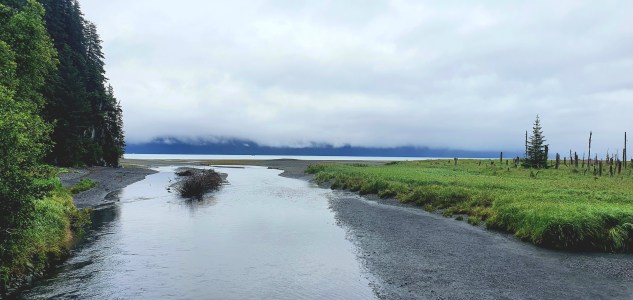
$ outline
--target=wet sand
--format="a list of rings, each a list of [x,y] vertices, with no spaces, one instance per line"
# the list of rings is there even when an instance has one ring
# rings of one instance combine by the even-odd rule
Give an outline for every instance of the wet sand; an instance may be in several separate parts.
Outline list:
[[[416,207],[401,204],[394,200],[384,200],[373,197],[361,197],[354,193],[336,190],[330,200],[330,207],[335,213],[338,224],[347,230],[348,236],[359,248],[358,256],[368,272],[377,280],[375,289],[378,296],[384,299],[633,299],[633,256],[626,254],[574,253],[543,249],[521,241],[508,234],[491,231],[424,211]],[[311,176],[304,174],[307,165],[325,162],[289,160],[233,161],[153,161],[125,160],[124,165],[158,166],[163,165],[255,165],[284,170],[282,176],[310,180]],[[376,165],[382,162],[365,162]],[[345,163],[337,160],[330,163]]]
[[[518,240],[510,235],[487,230],[427,212],[409,205],[399,205],[392,200],[370,199],[345,191],[335,191],[330,203],[339,224],[347,229],[350,237],[360,249],[359,255],[370,272],[380,279],[378,293],[382,299],[631,299],[633,295],[633,256],[625,254],[572,253],[543,249]]]
[[[89,178],[98,183],[96,187],[78,194],[74,195],[74,199],[75,205],[79,208],[93,208],[114,202],[114,200],[107,196],[135,182],[143,180],[146,176],[157,172],[147,168],[131,167],[117,168],[95,167],[90,168],[72,169],[68,173],[60,174],[61,183],[66,187],[74,185],[84,178]]]

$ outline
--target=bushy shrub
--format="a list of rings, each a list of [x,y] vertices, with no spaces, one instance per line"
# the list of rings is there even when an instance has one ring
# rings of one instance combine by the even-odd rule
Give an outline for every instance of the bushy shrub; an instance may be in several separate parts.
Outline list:
[[[205,194],[209,192],[218,190],[222,184],[222,177],[216,172],[212,170],[203,170],[205,171],[196,172],[177,183],[174,188],[182,197],[191,198],[201,198]]]
[[[195,173],[191,170],[185,170],[183,171],[177,172],[175,173],[177,176],[186,177],[191,176]]]

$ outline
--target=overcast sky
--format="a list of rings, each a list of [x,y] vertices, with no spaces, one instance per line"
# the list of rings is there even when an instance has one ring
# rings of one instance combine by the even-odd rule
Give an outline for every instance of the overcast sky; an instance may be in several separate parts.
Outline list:
[[[522,150],[525,130],[530,129],[537,113],[541,116],[545,135],[554,152],[585,148],[590,129],[594,131],[594,149],[600,153],[622,147],[624,130],[633,130],[633,1],[436,1],[360,0],[307,1],[295,0],[243,0],[221,1],[195,0],[80,0],[86,17],[96,23],[104,43],[108,76],[124,109],[127,143],[145,142],[159,136],[196,137],[231,137],[249,139],[262,144],[299,146],[310,142],[367,146],[415,145],[475,150]]]

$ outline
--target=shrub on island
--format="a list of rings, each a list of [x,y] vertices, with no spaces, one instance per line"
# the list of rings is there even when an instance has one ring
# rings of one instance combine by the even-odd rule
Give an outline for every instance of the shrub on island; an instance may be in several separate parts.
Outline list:
[[[206,193],[219,190],[223,180],[219,174],[213,170],[204,170],[197,172],[191,172],[190,175],[178,182],[173,188],[178,192],[180,196],[188,198],[200,198]]]

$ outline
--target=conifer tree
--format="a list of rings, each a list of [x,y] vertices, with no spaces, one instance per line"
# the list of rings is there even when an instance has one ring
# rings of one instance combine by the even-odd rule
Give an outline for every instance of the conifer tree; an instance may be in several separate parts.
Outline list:
[[[45,94],[47,101],[44,117],[54,125],[53,139],[54,147],[47,159],[51,163],[68,166],[81,165],[117,165],[119,160],[111,157],[115,153],[123,154],[123,142],[118,142],[119,136],[113,136],[117,131],[112,129],[112,119],[120,119],[121,111],[113,95],[107,93],[107,79],[105,75],[104,56],[96,25],[84,18],[79,3],[75,0],[39,0],[46,9],[46,20],[48,31],[54,42],[59,55],[60,65],[57,73],[48,79]]]
[[[533,127],[532,134],[528,141],[527,156],[526,160],[525,165],[529,167],[541,168],[547,166],[547,155],[545,149],[546,145],[544,144],[546,140],[543,134],[539,116],[537,114]]]
[[[102,145],[103,149],[103,158],[107,166],[118,166],[119,162],[119,158],[123,155],[123,150],[125,145],[124,138],[122,115],[122,110],[120,104],[114,96],[113,88],[109,85],[106,91],[106,101],[104,105],[103,124],[102,128],[103,132],[103,141]]]

